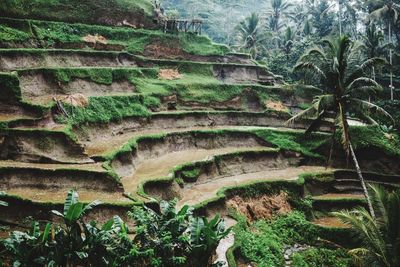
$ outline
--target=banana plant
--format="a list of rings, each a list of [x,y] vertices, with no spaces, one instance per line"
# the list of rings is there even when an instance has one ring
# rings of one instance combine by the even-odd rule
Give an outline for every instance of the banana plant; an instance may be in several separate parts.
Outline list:
[[[95,207],[101,204],[101,202],[96,200],[87,205],[83,204],[85,203],[79,202],[79,196],[77,192],[71,189],[68,193],[64,204],[63,213],[60,212],[56,210],[52,210],[52,213],[64,219],[64,223],[68,226],[70,227],[79,222],[83,217],[85,215],[89,212]]]
[[[43,232],[40,231],[40,227],[38,222],[33,222],[31,230],[28,232],[15,231],[10,234],[10,237],[3,241],[3,245],[8,259],[12,266],[27,267],[46,266],[54,266],[54,261],[48,256],[52,254],[48,252],[53,248],[52,235],[52,225],[49,223],[45,225]]]
[[[100,229],[94,221],[84,225],[85,241],[88,255],[88,266],[104,267],[109,266],[120,266],[128,262],[132,262],[132,259],[124,259],[123,255],[128,255],[134,247],[128,235],[128,228],[125,222],[118,216],[115,216],[107,222]]]
[[[193,262],[203,262],[205,266],[211,266],[213,253],[217,247],[220,241],[227,236],[230,232],[230,228],[226,229],[224,222],[218,214],[214,218],[209,221],[205,218],[199,217],[195,217],[191,219],[189,230],[190,232],[190,241],[193,252],[193,256],[192,258]],[[208,261],[204,261],[205,258]]]
[[[102,203],[97,200],[86,205],[79,201],[79,196],[77,192],[71,189],[68,193],[64,204],[63,213],[56,210],[52,210],[52,213],[62,218],[64,222],[65,226],[60,228],[56,236],[57,246],[58,247],[57,252],[60,266],[75,266],[86,263],[88,258],[88,254],[85,247],[86,245],[83,233],[83,217],[95,207]]]

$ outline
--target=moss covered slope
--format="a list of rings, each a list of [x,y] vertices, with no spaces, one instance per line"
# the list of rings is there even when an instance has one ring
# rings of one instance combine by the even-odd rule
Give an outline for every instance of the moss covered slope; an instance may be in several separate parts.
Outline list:
[[[133,25],[149,27],[154,27],[152,20],[152,5],[150,0],[89,0],[85,1],[73,0],[66,1],[60,0],[4,0],[0,6],[0,13],[5,17],[38,19],[59,21],[72,22],[92,23],[114,25],[121,23],[125,20]]]

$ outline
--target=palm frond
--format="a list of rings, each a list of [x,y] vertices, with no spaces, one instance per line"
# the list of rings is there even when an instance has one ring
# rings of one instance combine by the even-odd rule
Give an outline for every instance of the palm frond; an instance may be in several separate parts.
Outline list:
[[[315,64],[311,62],[301,62],[297,64],[296,64],[293,70],[294,72],[297,71],[310,71],[317,75],[318,75],[324,79],[326,79],[327,78],[324,72]]]
[[[305,110],[299,113],[291,118],[287,121],[286,120],[285,124],[288,125],[295,123],[298,120],[308,118],[310,118],[316,115],[317,113],[317,109],[315,105],[317,104],[313,104],[312,106]]]
[[[391,120],[392,124],[395,124],[395,122],[392,116],[385,110],[377,105],[367,101],[355,98],[351,98],[350,102],[351,101],[354,104],[359,106],[362,110],[370,112],[375,112],[383,116],[389,118],[387,119]]]
[[[355,80],[363,76],[366,70],[371,68],[374,67],[387,64],[387,62],[385,59],[377,57],[366,60],[364,63],[359,66],[357,66],[355,70],[348,76],[344,84],[345,86],[346,87],[347,87]]]
[[[371,89],[375,88],[377,92],[378,91],[383,89],[382,88],[381,85],[374,80],[370,78],[366,77],[360,77],[354,80],[346,87],[345,94],[349,94],[353,92],[354,91],[361,89],[359,88],[368,87],[365,85],[370,85],[369,88]]]

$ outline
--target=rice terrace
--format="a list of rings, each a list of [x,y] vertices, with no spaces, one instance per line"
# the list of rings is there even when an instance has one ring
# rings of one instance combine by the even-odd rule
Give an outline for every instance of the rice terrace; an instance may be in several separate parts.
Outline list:
[[[1,0],[0,5],[0,267],[147,267],[209,267],[345,267],[349,266],[400,267],[400,0],[203,0]]]

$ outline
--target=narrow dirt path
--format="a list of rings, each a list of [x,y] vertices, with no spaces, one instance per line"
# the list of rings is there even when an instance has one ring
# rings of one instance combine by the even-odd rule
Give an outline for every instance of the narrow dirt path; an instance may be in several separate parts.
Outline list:
[[[67,194],[70,189],[61,189],[57,188],[53,189],[46,189],[34,188],[12,188],[4,191],[9,195],[18,196],[24,199],[31,200],[35,202],[48,203],[64,203]],[[90,202],[98,200],[104,203],[113,203],[117,204],[124,203],[131,203],[132,201],[125,197],[124,197],[122,193],[112,192],[102,192],[97,190],[79,189],[79,197],[80,201],[86,202]]]
[[[54,164],[38,163],[34,163],[22,162],[10,160],[0,160],[0,168],[23,168],[49,170],[57,170],[62,169],[69,170],[67,169],[81,170],[88,171],[101,172],[105,172],[106,170],[102,167],[102,163],[77,164]]]
[[[184,188],[181,193],[182,197],[179,201],[177,205],[185,205],[183,204],[193,205],[198,204],[208,199],[215,197],[218,191],[225,187],[234,186],[256,181],[292,180],[297,179],[300,174],[310,172],[320,172],[325,170],[325,167],[311,166],[301,166],[299,167],[293,167],[284,169],[268,170],[260,172],[250,173],[240,175],[216,178],[207,182],[195,184]]]
[[[30,163],[7,160],[5,161],[0,161],[0,169],[7,169],[6,172],[13,170],[15,176],[18,176],[18,171],[26,170],[27,169],[35,173],[31,175],[41,175],[36,173],[38,171],[44,171],[45,173],[55,171],[64,172],[68,173],[69,170],[74,171],[85,171],[95,173],[102,176],[107,171],[103,168],[102,163],[84,164],[52,164]],[[69,189],[67,188],[61,188],[57,186],[53,188],[49,187],[45,188],[30,186],[29,189],[26,185],[33,182],[28,179],[24,180],[23,184],[19,184],[22,182],[17,178],[13,179],[14,186],[11,187],[4,190],[7,194],[18,196],[24,199],[28,199],[36,202],[55,203],[63,203],[66,195]],[[128,202],[129,200],[123,196],[121,192],[107,192],[96,190],[92,190],[83,188],[79,188],[80,200],[87,202],[98,200],[104,202],[111,203]],[[43,174],[43,179],[52,179],[50,178],[45,178],[46,174]],[[72,171],[71,175],[74,175]]]
[[[215,127],[184,127],[180,128],[160,129],[153,129],[138,131],[128,131],[124,133],[112,136],[108,136],[104,138],[90,141],[88,142],[82,142],[85,146],[85,150],[88,155],[92,157],[104,155],[113,151],[119,148],[130,140],[138,137],[143,136],[157,134],[166,134],[187,132],[200,130],[205,131],[219,130],[223,129],[230,130],[244,130],[261,129],[265,129],[265,127],[258,127],[236,126],[219,126]]]
[[[335,217],[323,217],[316,219],[311,223],[313,223],[320,226],[334,228],[350,228],[350,226],[349,225],[344,223],[339,219]]]
[[[143,199],[137,195],[138,188],[140,184],[147,180],[151,180],[159,178],[164,178],[169,176],[174,167],[186,163],[203,160],[212,156],[230,153],[234,152],[261,149],[265,149],[265,147],[251,147],[247,148],[227,147],[228,148],[223,148],[207,150],[203,149],[179,151],[166,154],[160,157],[149,159],[142,162],[138,165],[134,174],[130,176],[121,178],[121,181],[124,187],[125,192],[135,198]]]

